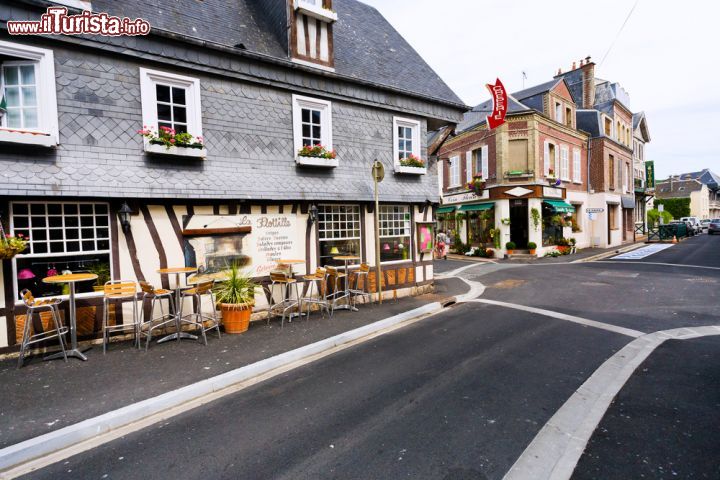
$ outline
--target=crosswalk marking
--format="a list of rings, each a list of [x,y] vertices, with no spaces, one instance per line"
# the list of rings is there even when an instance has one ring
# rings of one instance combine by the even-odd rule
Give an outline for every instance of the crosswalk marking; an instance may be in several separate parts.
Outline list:
[[[664,250],[673,246],[673,244],[653,244],[613,257],[611,258],[614,260],[633,260],[642,259]]]

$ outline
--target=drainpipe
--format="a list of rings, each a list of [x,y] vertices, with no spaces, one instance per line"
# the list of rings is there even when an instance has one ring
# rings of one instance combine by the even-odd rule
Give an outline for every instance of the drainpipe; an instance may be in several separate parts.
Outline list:
[[[588,191],[589,195],[592,189],[591,186],[591,176],[590,171],[591,157],[591,153],[592,137],[589,137],[587,143],[588,143],[587,152],[587,186]]]

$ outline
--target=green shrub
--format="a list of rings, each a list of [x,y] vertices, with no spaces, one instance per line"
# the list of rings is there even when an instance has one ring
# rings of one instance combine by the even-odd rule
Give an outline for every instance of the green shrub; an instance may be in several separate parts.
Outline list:
[[[683,217],[690,216],[690,198],[672,198],[668,199],[656,199],[654,202],[656,207],[663,204],[665,212],[669,212],[670,215],[676,219]]]
[[[537,248],[537,244],[534,242],[528,242],[527,246],[529,250],[535,250]]]
[[[512,250],[516,249],[516,244],[513,242],[511,241],[506,243],[506,249],[508,250]]]

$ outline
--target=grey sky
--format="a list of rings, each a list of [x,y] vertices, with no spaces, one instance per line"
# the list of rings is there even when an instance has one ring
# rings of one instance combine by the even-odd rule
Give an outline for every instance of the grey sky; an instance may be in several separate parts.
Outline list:
[[[634,12],[604,63],[600,62],[633,5],[634,0],[606,0],[600,3],[571,0],[411,0],[362,0],[374,6],[385,16],[467,104],[474,105],[490,98],[484,85],[499,77],[511,92],[523,88],[521,71],[527,72],[526,87],[550,80],[559,67],[567,71],[573,62],[591,54],[596,64],[596,75],[601,78],[619,82],[630,95],[632,111],[646,111],[652,140],[647,149],[647,159],[656,160],[656,177],[708,168],[720,173],[720,158],[717,139],[720,134],[720,62],[715,51],[720,45],[720,2],[693,0],[680,2],[665,0],[640,0]]]

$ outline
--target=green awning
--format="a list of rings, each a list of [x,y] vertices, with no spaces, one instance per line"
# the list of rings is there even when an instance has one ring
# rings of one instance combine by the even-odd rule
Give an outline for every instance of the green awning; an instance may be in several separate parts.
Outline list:
[[[473,204],[462,205],[459,210],[461,212],[478,211],[482,211],[492,209],[494,206],[494,202],[485,203]]]
[[[543,202],[547,204],[551,207],[554,212],[561,213],[575,213],[575,207],[568,203],[562,200],[543,199]]]
[[[444,206],[446,207],[441,207],[436,210],[437,215],[438,214],[449,213],[455,211],[456,206]]]

